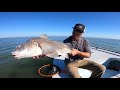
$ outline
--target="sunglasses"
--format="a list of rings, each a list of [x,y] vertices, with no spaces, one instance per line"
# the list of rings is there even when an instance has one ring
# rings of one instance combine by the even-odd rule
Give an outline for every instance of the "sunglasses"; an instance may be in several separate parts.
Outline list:
[[[74,31],[79,33],[83,33],[84,31],[78,29],[74,29]]]

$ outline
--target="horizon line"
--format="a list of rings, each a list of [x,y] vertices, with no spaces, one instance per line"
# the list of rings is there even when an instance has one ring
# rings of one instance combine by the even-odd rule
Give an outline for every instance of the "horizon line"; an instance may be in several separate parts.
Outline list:
[[[105,37],[96,37],[92,36],[94,37],[90,36],[83,36],[86,38],[93,38],[106,39],[113,39],[120,40],[120,38],[111,38],[107,37],[109,38]],[[32,37],[41,37],[39,36],[35,35],[37,36],[21,36],[13,37],[15,36],[11,37],[13,36],[9,37],[0,37],[0,39],[5,38],[19,38]],[[71,35],[65,35],[67,36],[63,35],[48,35],[48,37],[52,37],[50,36],[55,37],[69,37]]]

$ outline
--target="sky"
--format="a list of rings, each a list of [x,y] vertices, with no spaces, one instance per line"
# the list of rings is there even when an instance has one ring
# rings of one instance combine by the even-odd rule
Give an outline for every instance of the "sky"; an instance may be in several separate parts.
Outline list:
[[[73,28],[76,23],[81,23],[85,25],[86,26],[86,30],[83,36],[88,37],[107,38],[116,39],[120,39],[120,12],[0,12],[0,38],[11,37],[24,37],[39,36],[42,34],[46,34],[49,36],[68,36],[72,34],[72,32]]]

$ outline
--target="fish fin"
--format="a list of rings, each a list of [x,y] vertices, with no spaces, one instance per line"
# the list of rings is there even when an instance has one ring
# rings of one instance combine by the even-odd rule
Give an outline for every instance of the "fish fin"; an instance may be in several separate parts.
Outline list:
[[[59,56],[62,57],[69,59],[69,55],[67,54]]]
[[[59,55],[55,52],[53,53],[52,53],[45,55],[51,58],[59,57]]]
[[[69,54],[66,54],[64,57],[68,59],[69,59]]]
[[[69,49],[62,48],[64,49],[58,49],[55,51],[59,54],[57,55],[65,56],[69,53],[71,53],[71,50]]]
[[[40,38],[43,38],[48,39],[48,36],[46,34],[42,34],[41,36],[40,34]]]

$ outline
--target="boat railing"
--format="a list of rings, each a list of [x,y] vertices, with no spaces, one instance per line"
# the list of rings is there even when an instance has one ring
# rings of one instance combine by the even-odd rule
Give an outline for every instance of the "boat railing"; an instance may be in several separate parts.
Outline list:
[[[116,50],[115,52],[115,50],[111,50],[106,48],[94,46],[91,46],[92,49],[100,51],[114,55],[119,56],[120,56],[120,52]]]

